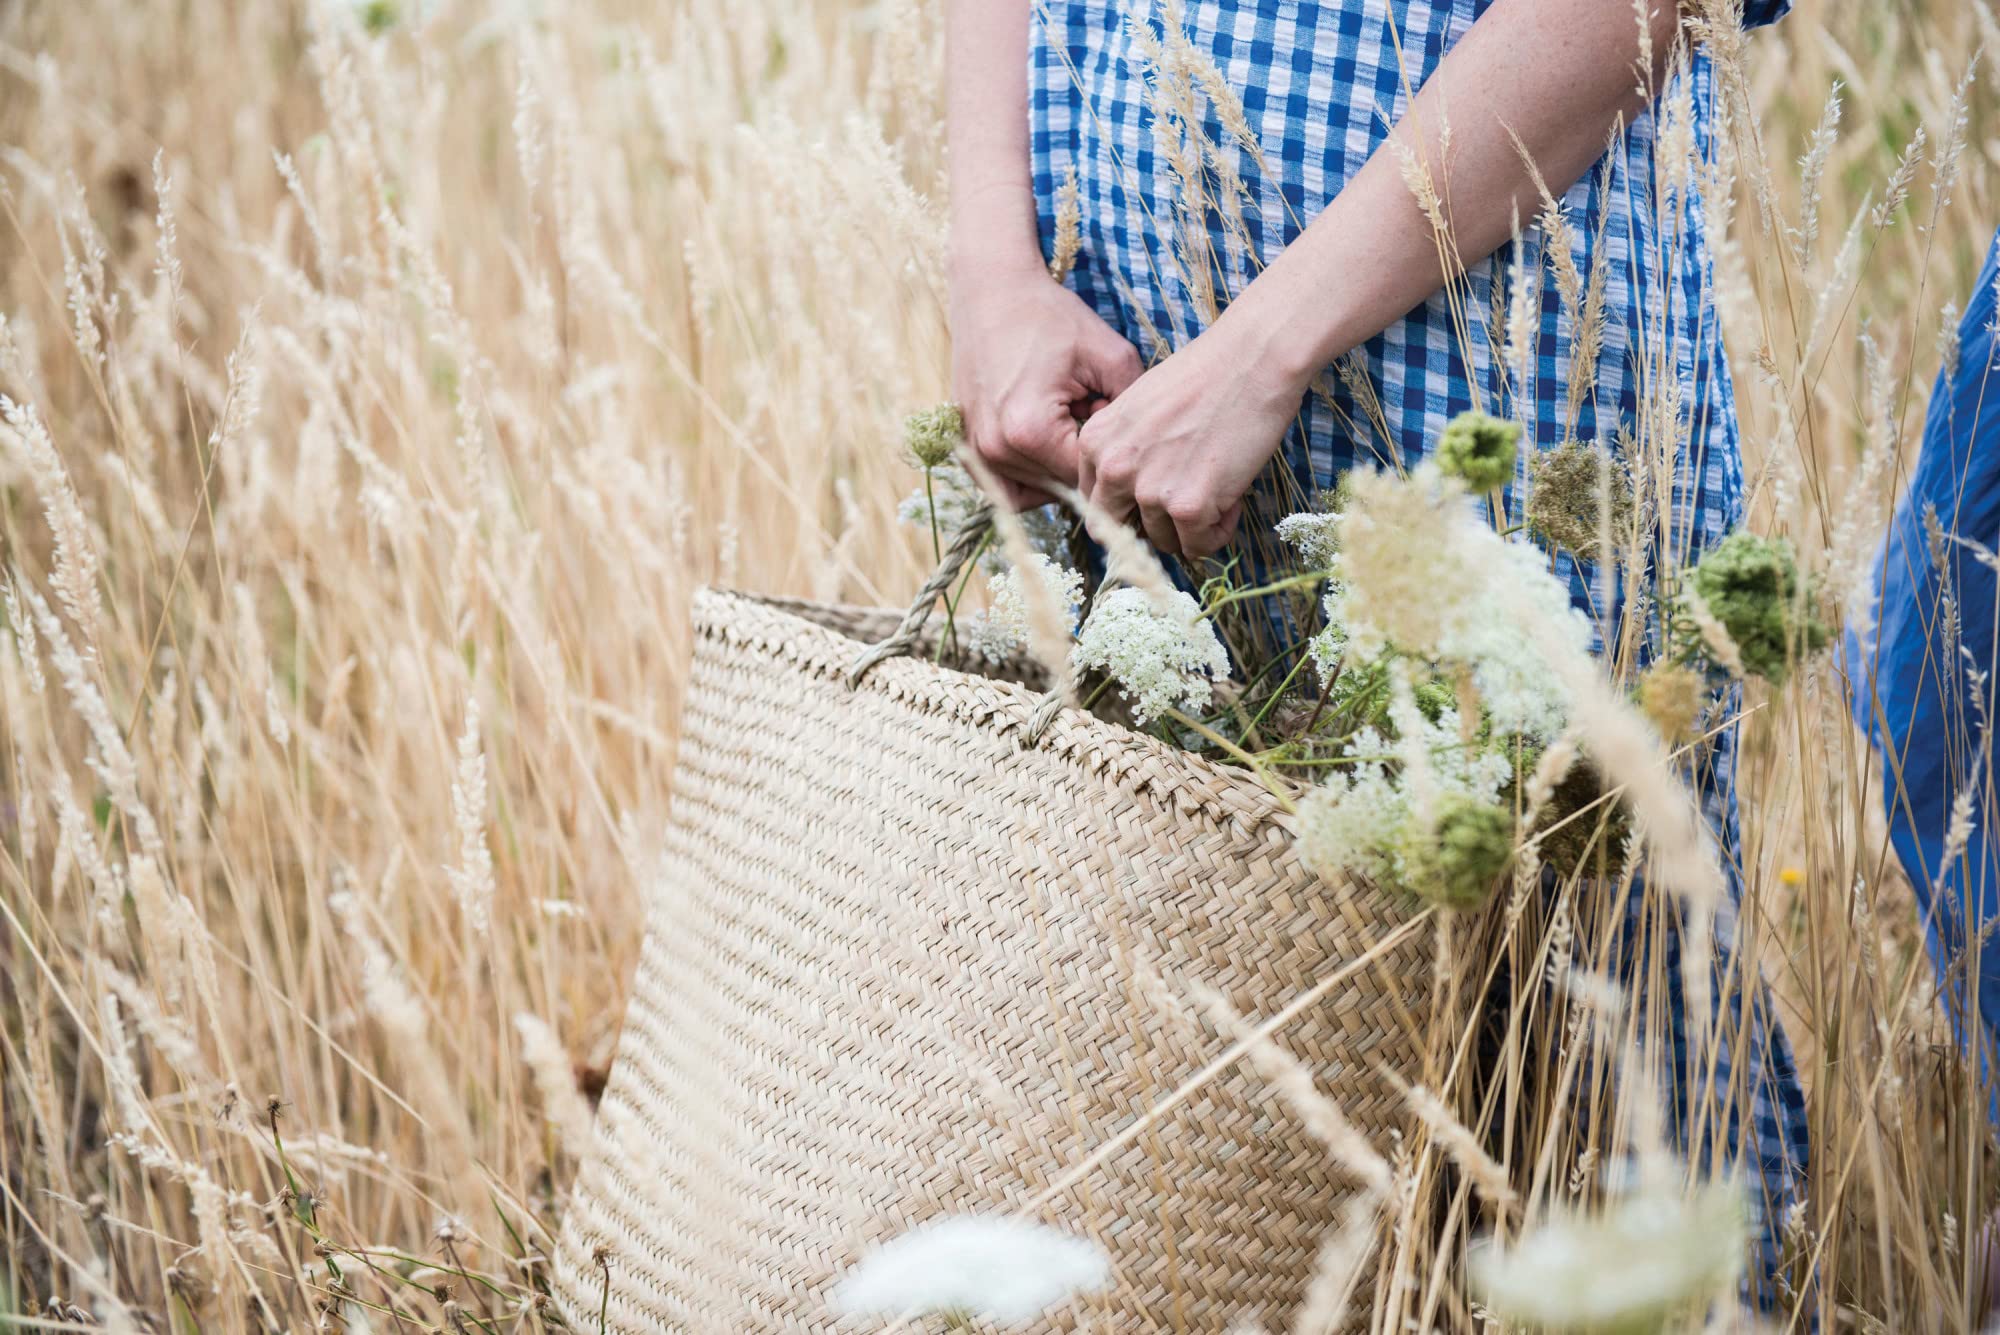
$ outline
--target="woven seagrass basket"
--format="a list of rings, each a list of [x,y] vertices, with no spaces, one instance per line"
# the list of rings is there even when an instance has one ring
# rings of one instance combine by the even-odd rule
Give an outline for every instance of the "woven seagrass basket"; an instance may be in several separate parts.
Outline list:
[[[695,641],[664,872],[648,892],[645,939],[591,1154],[570,1201],[556,1264],[558,1294],[574,1328],[625,1331],[867,1330],[832,1315],[827,1290],[871,1245],[940,1213],[1023,1210],[1103,1244],[1114,1261],[1114,1287],[1051,1317],[1046,1329],[1221,1331],[1247,1317],[1282,1330],[1351,1184],[1247,1063],[1215,1063],[1232,1044],[1189,1010],[1161,1000],[1160,980],[1192,979],[1224,992],[1250,1021],[1296,1010],[1276,1036],[1380,1147],[1404,1113],[1381,1069],[1410,1072],[1429,983],[1425,949],[1402,908],[1362,882],[1326,883],[1299,864],[1277,803],[1254,779],[1071,708],[1047,718],[1029,668],[996,679],[940,668],[922,656],[883,660],[851,687],[856,655],[899,628],[896,615],[703,591],[694,600]]]

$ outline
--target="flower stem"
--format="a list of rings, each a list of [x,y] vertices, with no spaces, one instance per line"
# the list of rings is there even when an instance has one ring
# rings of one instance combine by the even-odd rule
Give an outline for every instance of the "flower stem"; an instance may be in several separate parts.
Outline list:
[[[1219,597],[1205,609],[1205,613],[1212,613],[1230,604],[1296,588],[1312,587],[1324,582],[1329,577],[1323,572],[1310,572],[1296,575],[1264,585],[1232,591]]]
[[[1233,758],[1249,767],[1288,814],[1296,814],[1296,805],[1284,787],[1273,778],[1266,763],[1205,725],[1177,710],[1168,709],[1166,716],[1195,732]]]

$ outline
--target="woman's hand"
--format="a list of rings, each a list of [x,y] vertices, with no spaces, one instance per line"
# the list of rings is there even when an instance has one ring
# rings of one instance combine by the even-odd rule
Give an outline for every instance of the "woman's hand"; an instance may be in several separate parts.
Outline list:
[[[952,0],[947,7],[947,129],[951,162],[950,291],[954,391],[971,445],[1006,488],[1017,509],[1045,504],[1048,483],[1076,486],[1078,423],[1137,379],[1142,368],[1135,348],[1048,274],[1038,237],[1035,197],[1029,172],[1027,62],[1032,0]]]
[[[1245,343],[1227,318],[1145,373],[1127,392],[1090,418],[1080,433],[1080,488],[1097,506],[1122,519],[1137,511],[1148,538],[1159,550],[1199,559],[1227,544],[1240,518],[1243,496],[1282,441],[1299,410],[1305,383]]]
[[[1150,371],[1081,432],[1081,488],[1099,505],[1121,516],[1137,511],[1156,546],[1190,556],[1210,554],[1226,542],[1240,516],[1240,499],[1282,439],[1313,376],[1426,300],[1448,279],[1491,253],[1542,206],[1544,182],[1559,196],[1601,155],[1611,127],[1646,107],[1676,51],[1679,4],[1641,5],[1644,30],[1630,9],[1597,0],[1495,0],[1445,56],[1381,146],[1307,227],[1235,299],[1212,328]],[[1438,216],[1450,233],[1441,237],[1409,186],[1412,162],[1442,195]],[[1654,65],[1635,81],[1635,63],[1650,50]]]
[[[1076,486],[1079,423],[1138,379],[1142,369],[1137,350],[1074,294],[1051,279],[1035,255],[1031,263],[983,267],[954,275],[952,298],[954,393],[963,413],[969,443],[1006,486],[1015,508],[1028,508],[1049,502],[1044,483]]]

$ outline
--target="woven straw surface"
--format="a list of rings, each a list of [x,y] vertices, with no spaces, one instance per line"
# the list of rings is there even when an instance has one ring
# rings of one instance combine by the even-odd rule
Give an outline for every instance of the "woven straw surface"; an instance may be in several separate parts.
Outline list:
[[[1419,933],[1354,968],[1407,914],[1363,884],[1328,885],[1299,866],[1274,801],[1252,779],[1069,709],[1033,750],[1018,738],[1039,697],[1029,688],[900,658],[882,663],[853,691],[842,676],[865,640],[887,633],[894,616],[704,592],[695,601],[696,638],[665,869],[649,893],[645,941],[590,1161],[569,1205],[557,1263],[558,1290],[574,1326],[595,1331],[606,1285],[592,1254],[610,1248],[608,1328],[621,1331],[862,1330],[830,1315],[827,1288],[870,1245],[941,1212],[1012,1210],[1122,1131],[1228,1046],[1228,1040],[1162,994],[1159,980],[1196,979],[1229,995],[1244,1016],[1263,1018],[1346,964],[1353,973],[1278,1035],[1380,1148],[1403,1113],[1376,1064],[1408,1073],[1429,976]],[[1115,1261],[1115,1288],[1051,1319],[1050,1329],[1219,1331],[1248,1316],[1282,1329],[1350,1185],[1269,1089],[1241,1062],[1214,1078],[1038,1211],[1043,1218],[1103,1243]]]

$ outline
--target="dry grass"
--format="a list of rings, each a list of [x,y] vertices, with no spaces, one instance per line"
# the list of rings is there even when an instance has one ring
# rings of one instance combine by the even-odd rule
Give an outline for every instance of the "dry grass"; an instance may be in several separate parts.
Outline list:
[[[307,1328],[336,1293],[407,1312],[411,1328],[539,1326],[533,1287],[616,1027],[639,894],[665,814],[690,591],[705,581],[887,604],[916,585],[924,553],[893,524],[908,478],[890,446],[901,413],[945,396],[937,13],[910,0],[598,0],[557,7],[452,4],[373,34],[345,7],[72,2],[0,7],[0,391],[19,403],[0,432],[0,562],[9,583],[0,656],[1,1310],[64,1316],[56,1295],[112,1326],[222,1331]],[[2000,97],[1965,61],[2000,31],[1973,0],[1891,6],[1809,0],[1746,53],[1736,213],[1722,267],[1760,529],[1790,534],[1836,582],[1873,543],[1920,427],[1947,299],[1962,298],[2000,208]],[[1750,704],[1744,850],[1756,937],[1812,1083],[1817,1158],[1794,1239],[1800,1270],[1816,1258],[1827,1327],[1970,1330],[1993,1186],[1982,1095],[1947,1045],[1904,887],[1873,820],[1874,774],[1823,662]],[[1466,1327],[1458,1247],[1507,1215],[1446,1166],[1483,1150],[1417,1135],[1393,1161],[1378,1318]],[[1520,1109],[1448,1078],[1436,1107],[1481,1128],[1533,1210],[1591,1193],[1583,1142],[1550,1101]],[[1528,912],[1441,931],[1439,1055],[1464,1052],[1482,988],[1448,953],[1485,933],[1533,975],[1574,925]],[[1512,1024],[1559,1036],[1571,1022],[1523,1002]],[[1843,87],[1839,133],[1811,146],[1833,80]],[[1903,203],[1873,223],[1921,126]],[[1515,1069],[1509,1089],[1542,1098],[1551,1072]],[[1956,134],[1956,181],[1941,203],[1937,170]]]

